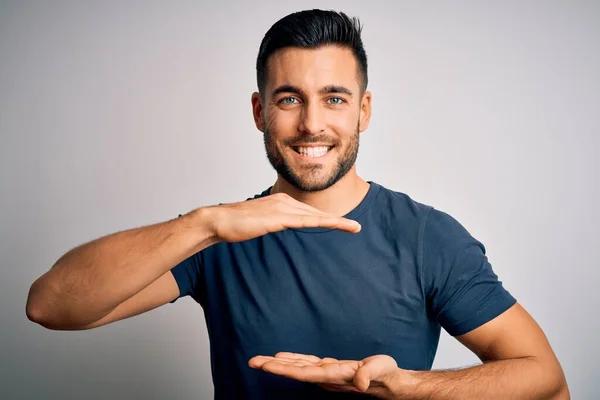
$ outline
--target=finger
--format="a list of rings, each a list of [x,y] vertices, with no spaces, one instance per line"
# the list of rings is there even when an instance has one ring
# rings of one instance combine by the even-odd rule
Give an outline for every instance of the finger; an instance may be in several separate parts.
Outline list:
[[[304,382],[310,382],[314,383],[329,382],[325,380],[325,372],[323,368],[313,365],[302,365],[302,366],[290,364],[274,360],[265,363],[262,367],[264,371]]]
[[[325,227],[349,231],[352,233],[356,233],[360,231],[360,224],[356,221],[343,217],[338,216],[325,212],[287,196],[287,197],[280,199],[282,207],[279,211],[286,214],[301,215],[306,215],[306,217],[301,217],[317,222],[311,222],[307,225],[295,226],[289,226],[293,228],[320,227]],[[322,225],[318,223],[319,219],[314,218],[315,216],[324,218],[328,220],[327,225]]]
[[[274,359],[274,357],[270,356],[259,356],[261,355],[253,357],[248,361],[248,365],[253,368],[261,368],[263,364]]]
[[[300,228],[319,227],[343,230],[352,233],[357,233],[360,231],[361,227],[359,223],[355,221],[340,217],[331,217],[312,215],[309,214],[300,216],[294,215],[290,215],[286,222],[286,225],[291,228]]]
[[[324,363],[357,363],[357,360],[341,360],[333,358],[326,358],[328,357],[322,359],[323,364]]]
[[[298,359],[308,361],[312,363],[316,363],[321,362],[321,358],[318,357],[314,355],[310,355],[297,353],[287,352],[277,352],[279,353],[275,354],[275,358],[279,358]]]
[[[285,226],[292,228],[321,227],[337,229],[348,231],[352,233],[358,233],[361,229],[361,225],[355,220],[324,213],[318,214],[306,210],[297,209],[287,210],[278,215],[268,214],[281,221],[281,218],[288,222],[292,221],[293,226]]]
[[[269,361],[275,361],[287,364],[292,364],[300,366],[307,365],[313,365],[317,364],[313,361],[309,361],[309,358],[287,357],[279,352],[275,357],[269,356],[256,356],[251,358],[248,362],[248,366],[255,368],[262,368],[263,364]],[[317,356],[316,359],[320,360]]]
[[[352,233],[358,233],[361,229],[361,225],[357,221],[349,219],[344,217],[328,216],[317,216],[318,221],[319,221],[317,226],[327,228],[331,228],[346,231]]]
[[[277,357],[277,358],[270,356],[255,356],[249,360],[248,365],[253,368],[261,368],[265,363],[270,361],[277,362],[288,365],[302,366],[309,365],[315,365],[315,363],[303,359],[295,358]]]
[[[365,392],[368,390],[371,381],[370,372],[367,367],[360,367],[355,374],[353,379],[354,385],[359,391]]]
[[[286,195],[278,200],[284,205],[284,211],[288,206],[293,208],[288,212],[295,214],[304,214],[307,212],[311,215],[316,215],[326,217],[336,218],[341,219],[345,221],[351,221],[351,225],[355,228],[356,223],[360,229],[360,225],[355,221],[329,213],[325,212],[307,204],[295,199],[288,195]],[[354,228],[352,232],[355,230]]]
[[[302,366],[311,365],[318,365],[318,364],[305,360],[300,359],[296,359],[281,357],[277,357],[270,361],[274,362],[278,362],[283,364],[290,365]]]
[[[353,377],[358,367],[358,362],[354,361],[354,365],[334,363],[318,366],[313,364],[307,365],[299,365],[295,363],[279,362],[275,359],[262,364],[262,370],[275,374],[283,376],[300,381],[315,383],[325,383],[339,385],[353,385]]]

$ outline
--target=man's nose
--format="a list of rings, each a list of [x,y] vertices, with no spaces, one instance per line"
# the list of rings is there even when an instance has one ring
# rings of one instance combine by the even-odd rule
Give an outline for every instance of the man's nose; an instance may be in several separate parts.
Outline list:
[[[325,129],[325,116],[324,111],[317,102],[312,102],[304,105],[302,109],[299,129],[301,133],[314,135],[322,133]]]

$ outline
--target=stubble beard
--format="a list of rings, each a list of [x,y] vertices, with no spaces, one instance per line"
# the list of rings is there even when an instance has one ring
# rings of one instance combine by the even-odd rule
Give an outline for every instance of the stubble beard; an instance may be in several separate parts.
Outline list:
[[[263,138],[267,157],[271,165],[282,178],[297,189],[306,192],[315,192],[324,190],[332,186],[345,176],[353,167],[357,158],[359,146],[359,130],[358,123],[353,135],[348,140],[342,154],[338,156],[333,169],[325,177],[322,171],[324,166],[318,163],[304,166],[301,171],[294,170],[284,156],[277,144],[277,141],[270,132],[269,127],[265,124],[265,129],[263,133]],[[281,143],[281,147],[288,148],[291,143],[305,143],[332,142],[328,138],[304,135],[286,141],[285,143]],[[340,151],[341,142],[338,141],[334,143],[335,147],[335,151]]]

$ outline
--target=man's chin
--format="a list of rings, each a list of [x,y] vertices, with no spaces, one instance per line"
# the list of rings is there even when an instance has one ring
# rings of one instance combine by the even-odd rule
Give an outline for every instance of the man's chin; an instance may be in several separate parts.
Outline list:
[[[328,188],[336,182],[332,180],[330,176],[295,176],[289,183],[298,189],[305,192],[315,192],[324,190]]]
[[[293,159],[286,158],[284,162],[276,163],[270,162],[275,169],[280,177],[297,189],[304,192],[316,192],[324,190],[330,187],[338,181],[334,178],[337,176],[334,166],[336,161],[332,161],[333,165],[329,163],[298,163]]]

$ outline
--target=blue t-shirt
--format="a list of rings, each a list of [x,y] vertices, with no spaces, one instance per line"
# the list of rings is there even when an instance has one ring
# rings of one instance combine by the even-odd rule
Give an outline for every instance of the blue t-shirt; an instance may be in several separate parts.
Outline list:
[[[414,370],[430,370],[438,347],[441,326],[453,337],[466,333],[496,317],[517,302],[503,287],[487,259],[484,246],[470,235],[454,218],[443,212],[415,201],[405,194],[391,190],[370,181],[370,188],[361,203],[345,217],[359,221],[363,229],[357,234],[323,228],[288,229],[239,243],[222,242],[209,247],[180,263],[172,271],[180,290],[180,297],[191,296],[203,307],[210,341],[212,373],[216,399],[320,399],[353,398],[354,394],[330,392],[314,384],[299,382],[250,368],[247,361],[255,355],[271,355],[283,351],[349,360],[359,360],[377,354],[387,354],[395,359],[399,367]],[[269,188],[254,198],[268,195]]]

